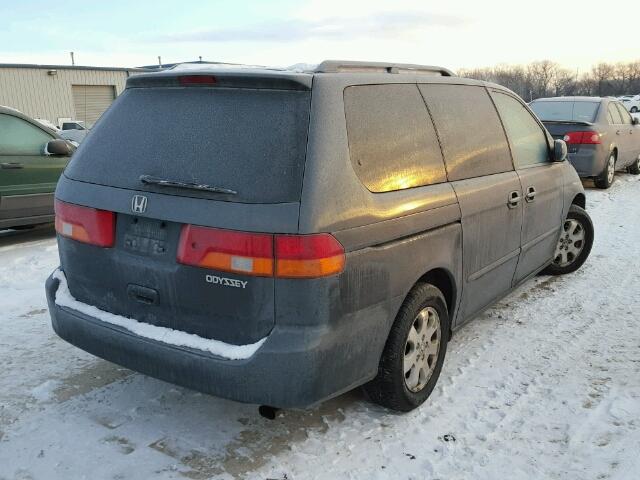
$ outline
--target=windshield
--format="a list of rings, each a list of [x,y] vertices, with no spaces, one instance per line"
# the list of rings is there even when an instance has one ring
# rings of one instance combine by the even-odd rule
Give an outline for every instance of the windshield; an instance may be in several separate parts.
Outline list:
[[[535,101],[530,104],[531,108],[542,121],[561,121],[594,122],[597,114],[600,102],[579,101]]]
[[[301,190],[309,119],[310,91],[193,87],[189,88],[131,88],[126,90],[103,116],[75,154],[65,174],[73,179],[99,184],[185,196],[193,196],[247,203],[275,203],[299,201]],[[173,182],[209,185],[238,192],[230,197],[220,193],[173,187],[139,180],[143,175]]]

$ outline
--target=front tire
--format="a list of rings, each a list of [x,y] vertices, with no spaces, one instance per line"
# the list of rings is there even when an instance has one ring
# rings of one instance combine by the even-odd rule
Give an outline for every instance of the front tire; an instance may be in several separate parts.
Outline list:
[[[562,231],[557,245],[552,264],[547,267],[543,273],[554,275],[561,275],[571,273],[575,271],[581,267],[587,259],[592,248],[594,237],[594,231],[593,224],[590,217],[586,211],[577,205],[572,205],[565,221],[562,227]]]
[[[634,108],[633,106],[630,110],[631,113],[636,113],[638,112],[638,108],[634,106]]]
[[[628,173],[635,175],[639,175],[640,173],[640,158],[637,158],[635,162],[627,168]]]
[[[608,189],[612,184],[615,177],[615,173],[616,155],[614,152],[611,152],[608,158],[604,168],[602,172],[599,176],[595,178],[595,184],[597,188],[604,189]]]
[[[441,291],[432,285],[424,283],[414,287],[405,300],[397,315],[388,337],[379,365],[377,377],[364,386],[365,393],[371,401],[393,410],[405,412],[410,411],[424,403],[434,389],[442,368],[449,338],[450,322],[446,301]]]

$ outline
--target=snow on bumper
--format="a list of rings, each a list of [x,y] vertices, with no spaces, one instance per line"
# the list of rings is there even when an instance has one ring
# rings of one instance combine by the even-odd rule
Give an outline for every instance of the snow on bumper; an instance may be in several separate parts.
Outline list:
[[[53,328],[59,337],[73,345],[96,356],[149,376],[205,393],[245,403],[263,404],[286,408],[305,408],[350,389],[374,377],[378,360],[370,362],[374,369],[363,373],[361,361],[354,362],[353,348],[350,348],[350,334],[372,332],[372,323],[381,321],[369,312],[363,314],[361,328],[354,328],[357,322],[348,317],[341,328],[336,330],[327,325],[277,325],[260,345],[246,346],[227,355],[248,357],[233,360],[211,353],[210,349],[194,348],[175,341],[175,336],[139,335],[139,322],[115,316],[105,316],[105,312],[77,301],[70,295],[63,272],[56,270],[46,281],[46,293]]]
[[[253,344],[243,345],[232,345],[217,340],[204,338],[197,335],[140,322],[136,320],[107,312],[90,305],[77,301],[70,293],[64,273],[58,269],[53,273],[52,277],[60,282],[55,295],[55,303],[60,306],[66,307],[94,318],[123,328],[141,337],[171,345],[191,348],[207,352],[217,356],[233,360],[249,359],[262,345],[265,341],[266,337]]]

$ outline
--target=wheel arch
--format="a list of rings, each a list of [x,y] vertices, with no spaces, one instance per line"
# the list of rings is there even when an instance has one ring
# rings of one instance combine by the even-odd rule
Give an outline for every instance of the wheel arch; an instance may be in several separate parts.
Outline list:
[[[455,311],[457,296],[457,290],[454,276],[451,272],[444,268],[434,268],[422,275],[413,286],[412,288],[419,283],[428,283],[439,289],[445,298],[446,303],[450,320],[453,321]]]
[[[576,205],[584,209],[586,208],[586,198],[584,194],[585,193],[578,193],[573,199],[571,203],[572,205]]]
[[[618,159],[618,149],[617,145],[612,145],[610,149],[610,153],[614,153],[616,158],[616,163]],[[608,159],[607,160],[608,162]]]

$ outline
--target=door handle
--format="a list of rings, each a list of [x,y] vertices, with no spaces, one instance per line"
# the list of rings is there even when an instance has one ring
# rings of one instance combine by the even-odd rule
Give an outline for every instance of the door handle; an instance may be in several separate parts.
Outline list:
[[[620,135],[621,133],[620,129],[619,131],[618,129],[616,132],[616,135]]]
[[[5,169],[21,169],[25,166],[21,163],[13,162],[9,162],[7,163],[0,163],[0,168]]]
[[[532,186],[531,186],[527,188],[527,193],[526,191],[525,199],[527,202],[531,202],[534,201],[536,195],[536,191],[534,187]]]
[[[521,199],[520,192],[518,191],[512,191],[509,195],[508,199],[508,203],[507,203],[509,208],[515,208],[519,203]]]

